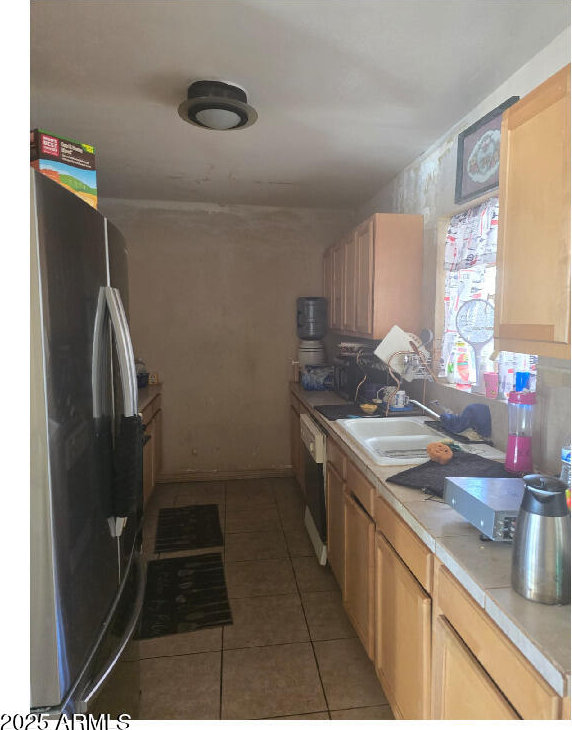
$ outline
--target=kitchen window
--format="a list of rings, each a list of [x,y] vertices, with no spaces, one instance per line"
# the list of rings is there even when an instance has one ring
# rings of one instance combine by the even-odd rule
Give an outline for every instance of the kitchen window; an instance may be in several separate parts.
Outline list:
[[[529,372],[529,389],[535,390],[537,357],[532,355],[504,352],[496,354],[494,361],[490,359],[493,354],[492,321],[495,300],[496,258],[499,208],[497,197],[493,197],[454,216],[448,222],[443,249],[441,271],[438,277],[437,292],[441,298],[442,314],[435,329],[442,331],[438,375],[454,383],[458,389],[484,393],[483,372],[497,371],[499,378],[499,392],[504,398],[514,388],[516,372]],[[476,316],[465,321],[468,330],[473,331],[470,337],[464,329],[465,339],[459,334],[457,315],[472,309],[464,304],[472,300],[481,300],[489,305],[479,305],[473,309]],[[459,353],[465,353],[467,366],[462,374],[457,367]],[[491,335],[490,341],[482,342],[487,336],[484,331]]]

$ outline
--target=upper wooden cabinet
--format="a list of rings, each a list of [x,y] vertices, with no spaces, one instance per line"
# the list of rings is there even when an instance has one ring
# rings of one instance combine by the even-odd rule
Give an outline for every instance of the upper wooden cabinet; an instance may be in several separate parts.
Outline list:
[[[352,234],[344,241],[343,246],[344,253],[343,260],[343,284],[342,329],[352,331],[356,329],[356,289],[355,285],[357,260],[356,237]]]
[[[341,329],[343,321],[344,293],[344,245],[342,244],[334,247],[331,254],[332,262],[332,283],[331,294],[329,298],[329,307],[331,310],[331,328],[335,330]]]
[[[499,225],[497,263],[497,283],[495,313],[495,349],[529,353],[564,358],[570,358],[570,64],[504,112],[502,121],[499,195]]]
[[[382,339],[395,323],[406,331],[418,332],[421,326],[421,285],[423,249],[423,215],[376,214],[361,224],[340,243],[327,250],[324,259],[324,293],[329,301],[331,329],[340,333],[376,339]]]

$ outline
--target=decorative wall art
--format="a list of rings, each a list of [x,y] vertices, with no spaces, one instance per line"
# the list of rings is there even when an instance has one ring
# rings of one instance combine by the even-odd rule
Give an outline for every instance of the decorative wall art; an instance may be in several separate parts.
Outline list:
[[[503,111],[519,100],[519,96],[513,96],[484,116],[461,133],[458,137],[457,166],[455,196],[455,203],[459,204],[473,199],[497,187],[499,180],[500,141],[500,131]]]

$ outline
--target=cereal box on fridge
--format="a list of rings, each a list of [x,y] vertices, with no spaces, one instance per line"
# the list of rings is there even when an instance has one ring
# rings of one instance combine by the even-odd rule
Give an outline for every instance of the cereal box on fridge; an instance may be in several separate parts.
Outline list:
[[[37,129],[30,132],[30,160],[33,167],[68,189],[93,207],[97,209],[97,193],[95,159],[95,151],[93,146],[62,137],[41,129]]]

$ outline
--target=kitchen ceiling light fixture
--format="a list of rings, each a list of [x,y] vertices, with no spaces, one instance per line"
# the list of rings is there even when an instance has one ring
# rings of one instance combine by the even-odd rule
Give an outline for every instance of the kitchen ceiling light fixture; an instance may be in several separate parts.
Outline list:
[[[187,99],[179,105],[178,112],[182,119],[194,125],[209,129],[223,131],[221,130],[243,129],[253,124],[257,118],[257,113],[254,108],[248,105],[246,92],[239,87],[224,82],[203,80],[195,82],[188,87]]]

